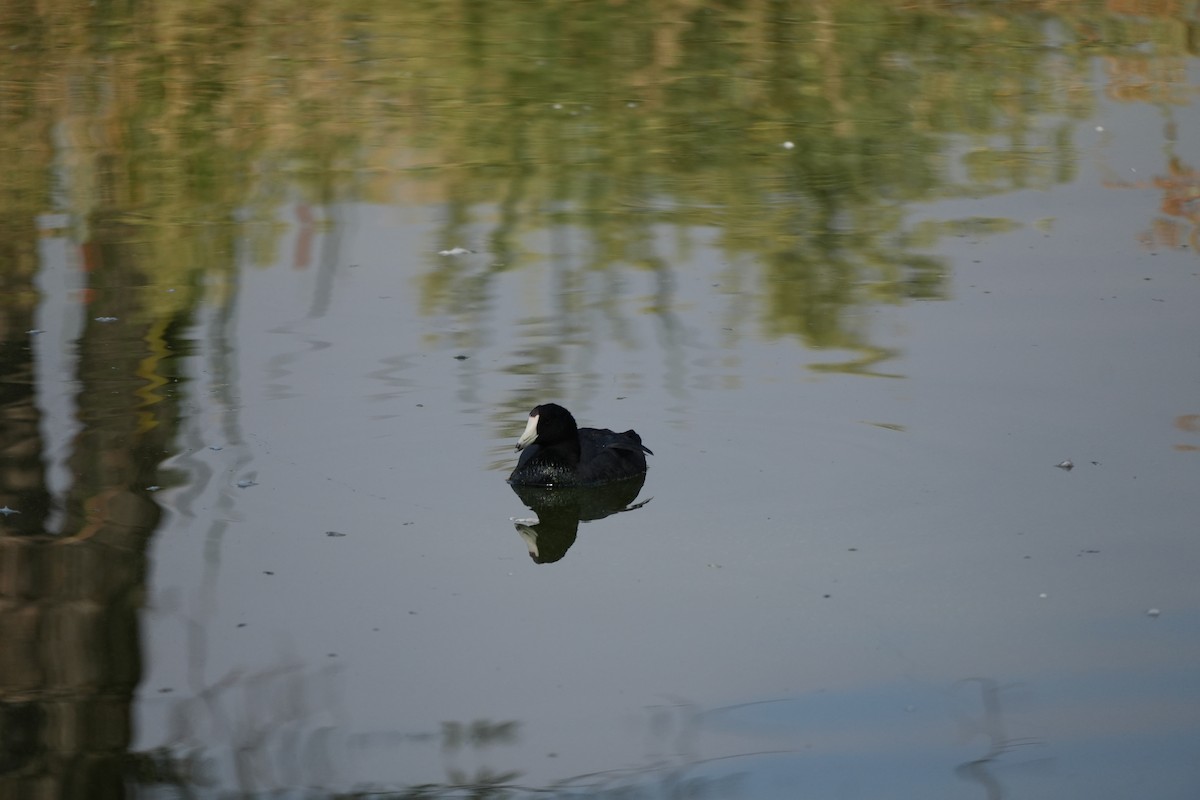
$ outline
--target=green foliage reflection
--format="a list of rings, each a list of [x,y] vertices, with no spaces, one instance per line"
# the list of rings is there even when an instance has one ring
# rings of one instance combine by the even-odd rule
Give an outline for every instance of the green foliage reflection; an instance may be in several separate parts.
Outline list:
[[[1089,113],[1092,59],[1111,58],[1113,86],[1138,101],[1187,102],[1186,75],[1168,65],[1191,52],[1198,22],[1183,11],[1134,3],[746,2],[507,3],[261,2],[79,4],[55,0],[0,9],[0,50],[5,78],[0,110],[0,147],[10,165],[0,196],[0,211],[21,241],[33,242],[38,214],[66,211],[74,238],[87,242],[100,228],[122,227],[104,238],[136,238],[158,282],[216,285],[223,298],[240,240],[258,264],[276,258],[280,206],[295,202],[323,206],[342,201],[446,204],[444,242],[482,223],[498,269],[518,269],[534,257],[528,235],[571,224],[587,236],[587,269],[660,268],[646,246],[657,226],[717,228],[728,260],[759,271],[761,332],[800,338],[811,346],[876,350],[842,313],[849,305],[942,297],[944,266],[923,255],[904,212],[909,203],[1054,185],[1074,175],[1070,124]],[[423,309],[468,314],[488,292],[489,275],[465,275],[440,260],[422,277]],[[159,296],[164,315],[194,295]],[[1131,88],[1130,74],[1150,76]]]

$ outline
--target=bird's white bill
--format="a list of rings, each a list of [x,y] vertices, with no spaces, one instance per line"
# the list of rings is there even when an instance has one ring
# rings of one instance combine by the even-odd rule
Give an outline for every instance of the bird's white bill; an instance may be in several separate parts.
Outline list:
[[[537,433],[538,415],[530,415],[527,425],[523,433],[518,440],[516,446],[516,450],[521,450],[536,441]]]
[[[528,551],[531,556],[535,558],[539,556],[539,551],[537,543],[537,532],[531,527],[517,523],[516,527],[517,531],[526,545]]]

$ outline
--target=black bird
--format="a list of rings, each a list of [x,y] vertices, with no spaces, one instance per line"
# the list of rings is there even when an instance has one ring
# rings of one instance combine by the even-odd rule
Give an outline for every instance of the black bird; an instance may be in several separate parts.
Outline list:
[[[515,446],[518,451],[523,451],[516,467],[507,480],[510,484],[533,486],[595,486],[644,474],[648,470],[645,454],[652,454],[634,430],[618,433],[607,429],[579,428],[573,416],[562,406],[549,403],[537,406],[530,413],[527,427]]]

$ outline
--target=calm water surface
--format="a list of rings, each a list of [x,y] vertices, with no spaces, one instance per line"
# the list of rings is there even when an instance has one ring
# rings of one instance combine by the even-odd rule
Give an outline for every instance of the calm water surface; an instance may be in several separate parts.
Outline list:
[[[167,19],[10,20],[8,129],[0,146],[14,159],[3,224],[4,460],[0,501],[0,797],[416,797],[496,797],[1193,798],[1200,789],[1200,313],[1200,61],[1188,50],[1199,21],[1097,6],[1093,18],[996,16],[988,5],[914,11],[861,2],[822,14],[716,10],[538,10],[483,5],[480,20],[372,8]],[[530,407],[553,399],[588,425],[637,430],[656,455],[637,495],[594,499],[588,511],[530,510],[505,482]]]

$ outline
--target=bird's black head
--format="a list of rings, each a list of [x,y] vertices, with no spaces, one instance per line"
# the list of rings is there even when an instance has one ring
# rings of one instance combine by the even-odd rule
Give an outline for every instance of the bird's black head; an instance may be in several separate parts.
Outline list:
[[[517,442],[516,449],[521,450],[534,443],[547,447],[561,442],[578,439],[578,428],[575,419],[567,409],[554,403],[546,403],[535,407],[530,413],[526,429]]]

